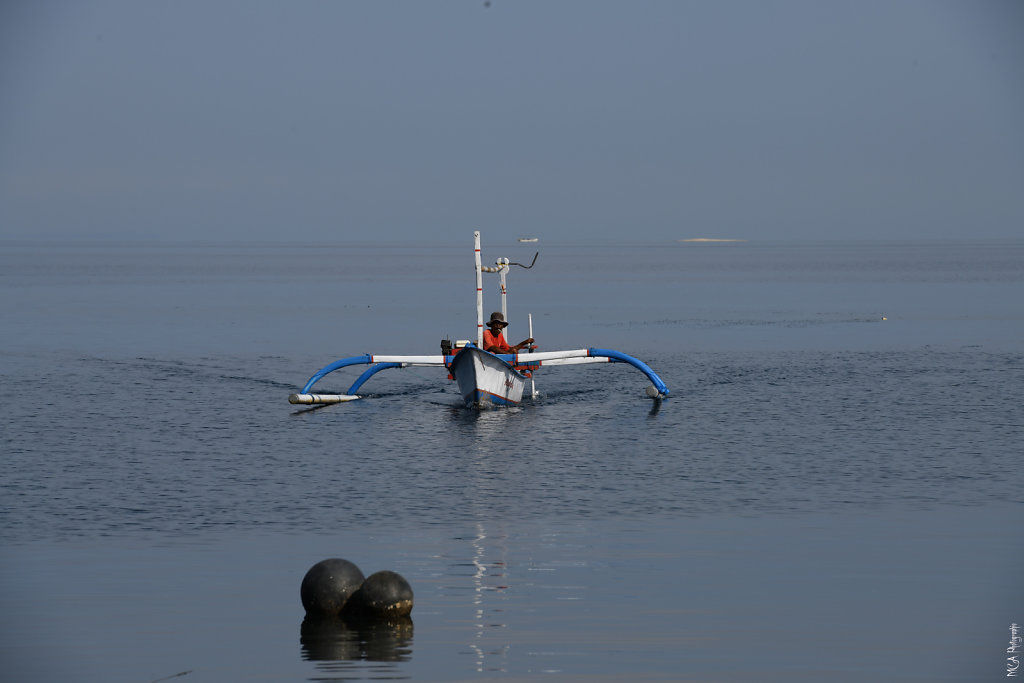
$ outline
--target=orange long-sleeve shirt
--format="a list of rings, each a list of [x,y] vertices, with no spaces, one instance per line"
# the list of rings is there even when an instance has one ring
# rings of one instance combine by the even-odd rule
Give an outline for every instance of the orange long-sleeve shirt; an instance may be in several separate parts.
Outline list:
[[[514,353],[513,349],[508,344],[501,332],[495,333],[488,329],[483,331],[483,348],[488,351],[492,346],[497,347],[499,353]]]

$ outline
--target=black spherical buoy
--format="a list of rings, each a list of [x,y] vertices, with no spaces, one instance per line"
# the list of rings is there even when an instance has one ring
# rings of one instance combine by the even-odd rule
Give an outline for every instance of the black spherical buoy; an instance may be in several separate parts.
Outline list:
[[[346,560],[338,558],[330,558],[317,563],[307,572],[302,582],[300,590],[301,600],[307,614],[317,616],[338,615],[352,596],[360,588],[364,581],[364,575],[356,565]]]
[[[392,571],[379,571],[366,578],[360,589],[353,594],[345,608],[346,613],[353,613],[365,616],[392,618],[409,616],[413,607],[413,592],[409,583],[400,575]]]

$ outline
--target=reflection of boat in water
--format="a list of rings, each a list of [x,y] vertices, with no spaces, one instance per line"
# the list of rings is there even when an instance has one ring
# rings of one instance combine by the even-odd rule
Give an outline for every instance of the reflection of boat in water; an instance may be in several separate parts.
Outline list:
[[[461,395],[468,406],[503,405],[517,404],[522,400],[526,379],[531,379],[536,370],[546,365],[577,365],[597,363],[626,363],[643,372],[652,383],[646,390],[649,397],[660,399],[668,395],[669,389],[651,368],[635,358],[614,350],[594,348],[538,352],[530,345],[525,353],[492,354],[483,349],[483,324],[482,273],[494,273],[499,275],[503,319],[507,321],[506,276],[513,265],[528,269],[533,267],[538,254],[529,265],[511,262],[506,258],[498,259],[494,266],[482,266],[480,252],[480,232],[474,232],[477,295],[477,337],[475,342],[442,340],[441,345],[442,354],[434,356],[376,355],[369,354],[341,359],[326,366],[311,377],[300,392],[289,396],[290,403],[304,405],[338,403],[360,398],[357,392],[370,377],[384,369],[423,366],[445,367],[449,373],[449,378],[457,381]],[[315,383],[328,374],[345,367],[360,364],[371,365],[351,386],[345,394],[310,394]],[[531,315],[529,337],[533,336]]]
[[[473,568],[472,585],[473,595],[472,602],[473,618],[476,629],[474,639],[468,645],[475,658],[475,669],[478,674],[489,672],[507,672],[507,660],[510,647],[502,608],[487,598],[488,594],[502,593],[508,589],[508,583],[505,541],[505,533],[488,534],[482,522],[476,522],[476,536],[470,540],[473,551],[471,561]],[[497,556],[491,555],[497,551]]]

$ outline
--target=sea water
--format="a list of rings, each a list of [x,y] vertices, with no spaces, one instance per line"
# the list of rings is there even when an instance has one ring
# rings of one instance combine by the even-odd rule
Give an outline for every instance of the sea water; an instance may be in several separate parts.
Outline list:
[[[436,354],[441,339],[475,335],[473,253],[463,246],[7,243],[0,250],[0,349],[4,419],[0,431],[0,675],[4,680],[149,681],[421,680],[970,681],[1005,678],[1010,624],[1024,622],[1021,447],[1024,429],[1024,242],[681,243],[590,247],[484,242],[485,261],[503,257],[537,266],[509,273],[509,340],[526,338],[529,312],[540,349],[611,347],[647,362],[672,389],[664,402],[646,398],[644,375],[623,364],[548,368],[535,373],[538,396],[510,409],[467,410],[442,369],[390,369],[371,378],[360,401],[309,410],[286,402],[317,369],[338,358],[363,354]],[[406,576],[416,594],[411,629],[305,626],[297,589],[308,567],[327,557],[345,557],[369,573],[388,568]],[[318,390],[343,392],[363,368],[349,368],[321,379]],[[500,308],[496,278],[485,281],[485,314]]]

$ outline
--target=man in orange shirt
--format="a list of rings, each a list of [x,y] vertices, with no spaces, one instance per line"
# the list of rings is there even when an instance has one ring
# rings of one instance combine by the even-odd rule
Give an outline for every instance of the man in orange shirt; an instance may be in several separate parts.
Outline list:
[[[503,336],[502,331],[509,324],[504,320],[504,315],[500,312],[494,312],[486,324],[489,329],[484,331],[483,336],[483,346],[484,350],[495,354],[506,353],[516,353],[523,348],[533,343],[534,339],[531,337],[514,346],[510,346]]]

